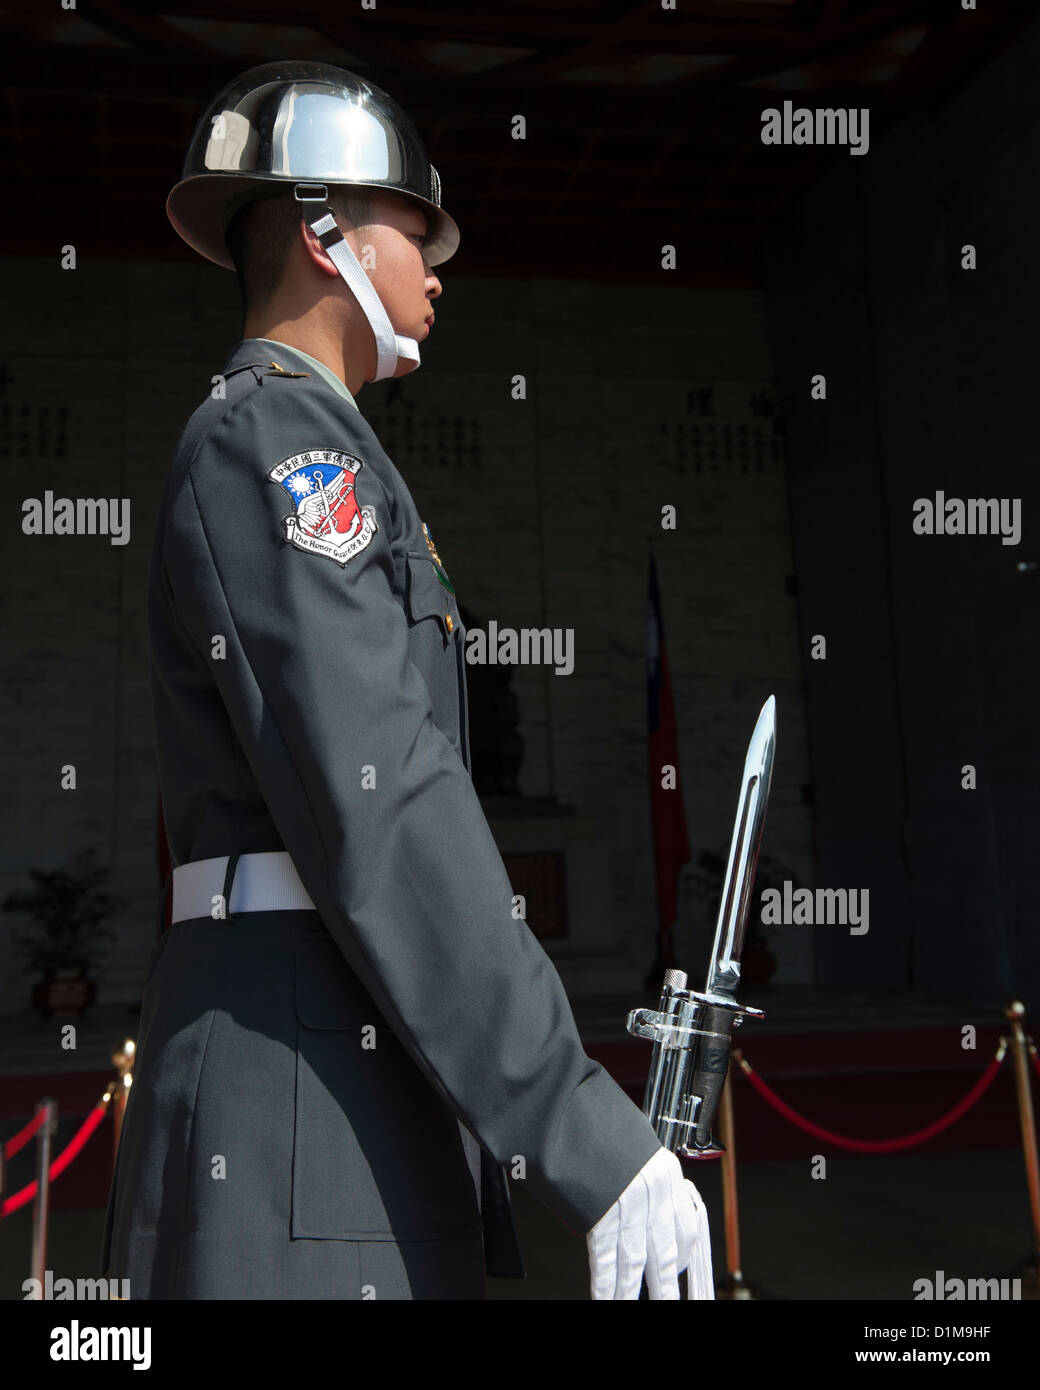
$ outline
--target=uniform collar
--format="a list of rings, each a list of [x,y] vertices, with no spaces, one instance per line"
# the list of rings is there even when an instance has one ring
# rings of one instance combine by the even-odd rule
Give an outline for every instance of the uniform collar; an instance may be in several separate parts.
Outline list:
[[[238,364],[240,358],[243,364],[250,354],[257,360],[269,361],[273,358],[280,366],[288,370],[307,371],[318,375],[357,410],[356,402],[346,386],[327,365],[309,354],[279,341],[262,338],[243,339],[235,349],[227,365]]]

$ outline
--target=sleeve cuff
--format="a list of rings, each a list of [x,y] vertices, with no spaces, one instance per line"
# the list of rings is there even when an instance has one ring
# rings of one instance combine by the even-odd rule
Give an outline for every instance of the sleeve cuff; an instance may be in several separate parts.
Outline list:
[[[534,1195],[578,1233],[585,1234],[605,1214],[644,1165],[663,1146],[649,1120],[601,1065],[577,1087],[546,1152],[543,1169],[537,1176],[529,1175],[529,1184]]]

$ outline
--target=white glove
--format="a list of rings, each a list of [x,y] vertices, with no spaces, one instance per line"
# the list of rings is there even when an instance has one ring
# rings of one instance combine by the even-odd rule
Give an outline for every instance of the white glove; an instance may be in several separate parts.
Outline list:
[[[687,1268],[688,1299],[714,1300],[710,1235],[706,1208],[694,1184],[683,1177],[681,1163],[676,1155],[663,1147],[652,1156],[612,1206],[586,1235],[591,1275],[592,1300],[638,1300],[644,1271],[650,1300],[680,1300],[678,1274]]]

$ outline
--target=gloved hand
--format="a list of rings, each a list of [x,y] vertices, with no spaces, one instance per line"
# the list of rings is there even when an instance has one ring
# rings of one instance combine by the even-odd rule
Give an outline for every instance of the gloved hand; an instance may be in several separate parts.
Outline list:
[[[680,1296],[678,1275],[688,1268],[688,1299],[714,1300],[714,1290],[709,1228],[706,1208],[694,1184],[683,1177],[681,1163],[676,1155],[663,1147],[652,1156],[601,1219],[586,1234],[590,1263],[592,1300],[638,1300],[644,1271],[650,1300],[678,1300]]]

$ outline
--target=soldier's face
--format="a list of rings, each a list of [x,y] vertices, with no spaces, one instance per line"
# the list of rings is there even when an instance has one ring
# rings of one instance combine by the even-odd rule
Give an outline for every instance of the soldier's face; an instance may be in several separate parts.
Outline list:
[[[355,249],[367,271],[396,333],[410,337],[421,343],[429,334],[433,316],[432,300],[441,295],[441,283],[424,259],[422,248],[427,228],[427,215],[421,207],[404,198],[378,192],[369,195],[373,206],[372,223],[355,234],[359,244]],[[395,375],[402,375],[416,364],[402,360]],[[370,248],[366,257],[363,247]]]

